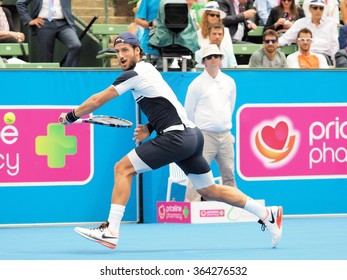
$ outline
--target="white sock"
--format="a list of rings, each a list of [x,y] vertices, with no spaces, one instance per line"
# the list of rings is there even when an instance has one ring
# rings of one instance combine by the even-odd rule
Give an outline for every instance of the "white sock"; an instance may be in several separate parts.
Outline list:
[[[121,220],[122,220],[125,210],[125,206],[117,204],[111,204],[108,221],[109,223],[109,227],[108,225],[109,230],[113,233],[119,233],[120,229]]]
[[[245,205],[244,209],[249,212],[255,215],[260,219],[263,220],[267,217],[268,213],[266,207],[260,204],[254,200],[250,198],[249,197]]]

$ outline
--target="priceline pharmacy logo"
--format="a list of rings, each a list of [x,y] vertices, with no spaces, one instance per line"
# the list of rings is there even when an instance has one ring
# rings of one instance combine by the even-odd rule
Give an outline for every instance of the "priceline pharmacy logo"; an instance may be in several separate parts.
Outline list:
[[[84,184],[90,180],[93,174],[93,145],[92,141],[93,137],[93,127],[89,125],[78,125],[69,127],[65,127],[57,122],[59,114],[63,111],[68,111],[72,108],[53,106],[0,106],[0,113],[1,118],[0,125],[0,186],[19,185],[17,186],[36,185],[64,185],[64,183],[73,184]]]
[[[332,104],[327,104],[248,104],[241,107],[237,113],[237,166],[240,176],[247,180],[302,179],[347,177],[347,104]]]
[[[254,142],[252,146],[255,153],[259,154],[259,158],[270,168],[274,168],[283,165],[293,157],[295,153],[296,148],[298,144],[299,133],[293,130],[291,123],[289,119],[281,118],[283,119],[277,119],[273,121],[263,123],[255,127],[253,132],[253,136]]]

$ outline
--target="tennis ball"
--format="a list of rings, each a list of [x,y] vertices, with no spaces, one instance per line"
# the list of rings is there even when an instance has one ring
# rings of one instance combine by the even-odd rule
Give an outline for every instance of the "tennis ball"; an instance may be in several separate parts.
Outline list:
[[[13,124],[15,122],[16,118],[15,114],[11,112],[7,112],[4,116],[4,120],[6,124]]]

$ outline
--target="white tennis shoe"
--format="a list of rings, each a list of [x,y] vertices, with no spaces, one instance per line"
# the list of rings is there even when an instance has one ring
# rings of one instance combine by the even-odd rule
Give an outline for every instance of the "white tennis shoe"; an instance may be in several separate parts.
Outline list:
[[[268,230],[272,240],[272,248],[276,247],[280,241],[282,236],[282,225],[283,211],[283,207],[281,206],[270,206],[272,207],[267,207],[268,214],[264,221],[260,220],[259,221],[260,225],[261,223],[263,232],[266,228]]]
[[[112,233],[111,232],[108,228],[109,222],[107,221],[103,223],[97,228],[93,228],[89,229],[78,227],[74,228],[75,232],[88,239],[99,243],[111,249],[115,249],[119,240],[119,236],[116,235]]]

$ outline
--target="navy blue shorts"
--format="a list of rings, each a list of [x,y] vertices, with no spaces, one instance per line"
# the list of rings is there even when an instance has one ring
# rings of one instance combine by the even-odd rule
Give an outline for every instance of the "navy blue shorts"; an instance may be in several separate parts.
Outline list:
[[[158,135],[154,138],[138,146],[134,150],[140,161],[131,153],[128,154],[133,165],[137,173],[140,173],[145,171],[157,169],[174,162],[187,174],[204,174],[210,172],[210,166],[202,155],[204,140],[202,133],[197,127],[193,128],[187,128],[183,131],[170,131],[160,135]]]

